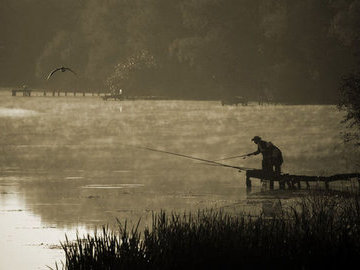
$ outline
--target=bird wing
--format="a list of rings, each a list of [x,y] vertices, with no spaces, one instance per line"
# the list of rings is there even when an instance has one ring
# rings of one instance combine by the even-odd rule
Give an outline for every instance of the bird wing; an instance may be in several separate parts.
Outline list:
[[[77,75],[72,69],[65,67],[65,70],[68,70],[76,75]]]
[[[49,79],[53,74],[61,69],[62,68],[57,68],[55,69],[49,73],[48,77],[47,78],[48,81]]]

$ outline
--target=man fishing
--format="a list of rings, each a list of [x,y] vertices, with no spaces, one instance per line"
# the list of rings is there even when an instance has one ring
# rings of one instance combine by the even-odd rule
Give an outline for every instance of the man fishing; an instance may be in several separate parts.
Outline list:
[[[276,175],[281,175],[281,166],[283,162],[283,158],[280,149],[270,142],[265,141],[260,138],[262,137],[256,136],[251,140],[258,146],[258,148],[256,152],[250,153],[245,156],[248,156],[257,155],[261,153],[263,155],[262,166],[262,170],[268,173],[273,173],[274,171]]]

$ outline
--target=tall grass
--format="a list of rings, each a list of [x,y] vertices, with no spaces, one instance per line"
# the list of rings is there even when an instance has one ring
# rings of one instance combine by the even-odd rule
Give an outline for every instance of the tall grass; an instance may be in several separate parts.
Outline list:
[[[326,267],[333,269],[350,267],[351,263],[360,263],[360,197],[356,195],[347,196],[324,193],[310,195],[290,207],[284,207],[270,218],[263,215],[252,217],[244,215],[235,216],[219,211],[209,210],[182,214],[161,212],[153,216],[152,228],[146,228],[141,235],[136,227],[130,230],[124,225],[119,225],[119,232],[114,232],[104,227],[99,235],[98,231],[92,236],[88,235],[85,239],[78,238],[74,243],[66,240],[62,245],[66,255],[65,269],[242,269],[254,268],[273,269],[318,269]]]

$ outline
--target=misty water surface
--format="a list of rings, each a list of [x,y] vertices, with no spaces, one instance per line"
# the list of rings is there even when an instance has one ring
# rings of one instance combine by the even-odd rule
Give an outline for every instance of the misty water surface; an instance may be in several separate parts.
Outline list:
[[[2,94],[0,102],[1,151],[0,158],[0,181],[1,247],[9,240],[13,248],[3,249],[1,254],[3,263],[11,263],[20,246],[25,261],[17,265],[17,269],[28,269],[29,262],[40,269],[45,264],[51,265],[55,259],[62,259],[62,253],[57,245],[67,231],[73,238],[77,227],[81,232],[103,224],[116,224],[115,218],[136,223],[141,217],[143,227],[150,221],[152,212],[162,209],[180,211],[213,208],[234,211],[257,212],[272,206],[274,199],[290,195],[276,192],[262,196],[260,182],[253,180],[254,189],[248,194],[245,188],[245,174],[233,169],[208,165],[197,161],[145,150],[134,146],[149,147],[212,160],[255,151],[257,147],[250,141],[254,135],[258,135],[280,147],[283,152],[285,161],[283,170],[290,173],[325,175],[351,171],[353,162],[347,157],[349,150],[344,147],[339,134],[341,115],[334,106],[290,106],[282,105],[256,106],[222,106],[218,101],[104,101],[97,97],[13,97],[7,92]],[[228,160],[228,164],[260,168],[261,156],[244,159]]]

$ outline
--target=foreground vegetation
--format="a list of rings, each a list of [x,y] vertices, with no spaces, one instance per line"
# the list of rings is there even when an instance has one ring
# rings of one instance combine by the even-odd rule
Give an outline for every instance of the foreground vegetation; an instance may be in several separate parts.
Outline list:
[[[100,234],[95,232],[93,236],[88,235],[85,239],[78,238],[75,243],[66,240],[62,245],[66,255],[66,269],[235,269],[261,267],[265,269],[273,268],[282,269],[318,269],[327,267],[331,269],[349,267],[352,263],[360,263],[360,199],[359,195],[347,195],[324,192],[310,195],[291,206],[283,207],[271,217],[260,216],[254,217],[242,215],[236,216],[214,210],[206,211],[200,211],[195,214],[168,214],[164,212],[154,214],[152,228],[144,230],[142,235],[136,227],[129,231],[124,224],[116,234],[105,227]]]

